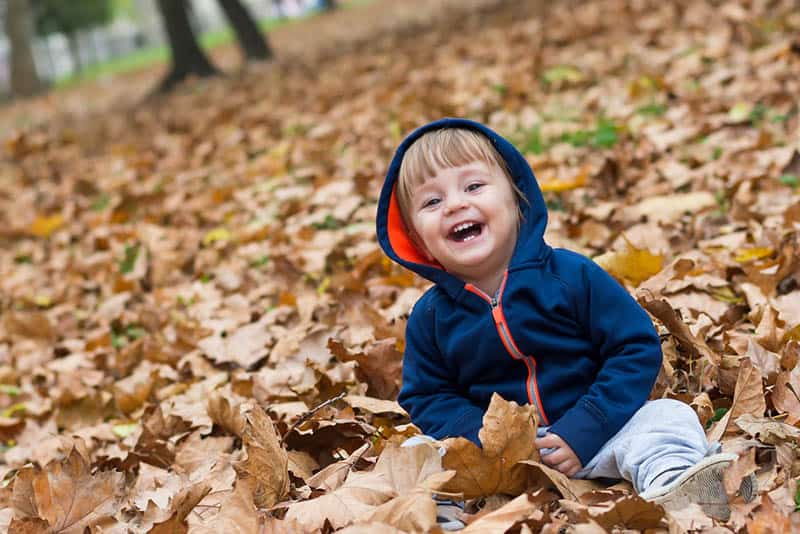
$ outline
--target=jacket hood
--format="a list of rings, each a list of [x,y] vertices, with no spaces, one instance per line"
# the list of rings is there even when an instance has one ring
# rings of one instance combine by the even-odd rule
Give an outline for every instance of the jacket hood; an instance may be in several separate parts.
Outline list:
[[[417,129],[405,138],[396,151],[389,167],[379,199],[376,221],[378,240],[385,253],[394,261],[424,277],[438,285],[455,299],[466,284],[462,280],[447,272],[437,263],[430,263],[414,245],[402,220],[396,196],[397,181],[402,160],[411,144],[427,132],[445,128],[459,128],[473,130],[487,137],[506,163],[512,178],[527,200],[519,202],[522,215],[516,247],[509,267],[524,263],[542,261],[551,251],[545,243],[543,237],[547,222],[547,212],[545,203],[536,179],[529,165],[521,153],[508,141],[482,124],[467,119],[447,118],[432,122]]]

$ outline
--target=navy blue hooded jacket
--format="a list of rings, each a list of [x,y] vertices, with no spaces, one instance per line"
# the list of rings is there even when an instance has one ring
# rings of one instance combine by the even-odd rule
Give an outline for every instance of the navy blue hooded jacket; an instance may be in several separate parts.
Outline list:
[[[398,401],[424,433],[437,438],[464,436],[479,445],[478,432],[493,392],[508,400],[535,405],[541,423],[567,442],[585,466],[607,440],[615,434],[647,400],[661,365],[661,346],[650,318],[622,287],[594,262],[576,253],[548,246],[543,239],[548,215],[540,189],[526,160],[510,143],[482,124],[463,119],[443,119],[418,128],[401,143],[390,165],[379,200],[377,218],[378,239],[386,254],[393,260],[435,283],[414,306],[407,325],[402,387]],[[519,202],[523,217],[515,249],[496,299],[426,260],[411,241],[399,213],[395,190],[401,162],[408,147],[425,132],[443,128],[467,128],[485,135],[506,162],[512,178],[529,202]]]

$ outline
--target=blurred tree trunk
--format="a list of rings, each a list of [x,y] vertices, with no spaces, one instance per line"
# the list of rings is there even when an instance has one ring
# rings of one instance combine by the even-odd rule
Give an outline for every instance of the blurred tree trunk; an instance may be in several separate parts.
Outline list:
[[[337,2],[336,0],[320,0],[319,5],[321,10],[326,11],[330,11],[334,10],[338,7]]]
[[[171,51],[171,70],[160,84],[158,90],[160,92],[166,92],[182,81],[193,75],[204,77],[218,74],[219,72],[211,63],[199,45],[189,20],[186,0],[158,0],[158,7],[164,23]]]
[[[10,62],[10,79],[12,96],[32,96],[43,89],[37,73],[32,51],[33,29],[33,18],[30,4],[28,0],[8,0],[5,19],[6,31],[10,44],[11,53]]]
[[[237,36],[238,42],[246,60],[269,60],[272,56],[272,52],[264,36],[261,32],[252,16],[247,10],[245,6],[238,0],[218,0],[221,7],[233,28]]]

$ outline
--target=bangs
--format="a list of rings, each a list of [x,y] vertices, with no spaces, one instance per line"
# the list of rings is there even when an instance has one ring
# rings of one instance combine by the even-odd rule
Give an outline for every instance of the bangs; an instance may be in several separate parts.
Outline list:
[[[403,157],[399,171],[397,191],[399,208],[407,227],[410,227],[408,216],[413,190],[428,179],[436,175],[440,170],[469,164],[480,160],[488,165],[497,165],[508,178],[507,165],[485,136],[471,130],[456,128],[447,128],[426,132],[410,146]],[[512,182],[512,186],[517,191],[516,185]]]
[[[480,134],[470,130],[449,128],[432,131],[425,134],[415,141],[409,148],[403,158],[399,174],[400,184],[406,184],[410,187],[417,186],[443,169],[465,165],[478,161],[482,161],[489,165],[493,163],[499,166],[502,170],[506,170],[505,163],[490,143],[488,139]]]

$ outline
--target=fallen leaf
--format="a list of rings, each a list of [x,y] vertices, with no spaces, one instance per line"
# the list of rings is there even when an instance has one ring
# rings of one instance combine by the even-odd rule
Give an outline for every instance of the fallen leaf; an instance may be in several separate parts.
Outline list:
[[[341,342],[329,338],[327,346],[338,360],[343,362],[354,361],[358,363],[357,376],[369,385],[367,393],[380,399],[394,400],[399,392],[402,367],[402,353],[397,350],[395,339],[388,338],[371,344],[366,351],[353,354],[348,351]]]
[[[753,515],[752,518],[747,520],[747,532],[753,534],[776,534],[790,532],[792,531],[792,524],[790,518],[780,513],[775,507],[771,499],[766,494],[761,497],[760,506]]]
[[[523,493],[502,507],[488,514],[482,516],[461,531],[465,534],[475,534],[487,532],[506,532],[513,527],[523,524],[535,531],[539,531],[548,521],[550,516],[545,495],[541,493]]]
[[[207,519],[196,520],[192,517],[189,521],[190,531],[200,533],[212,534],[221,533],[237,533],[258,532],[261,524],[261,518],[253,502],[253,494],[254,488],[251,483],[255,483],[255,479],[240,479],[233,490],[227,493],[221,500],[218,513]]]
[[[15,477],[14,488],[14,504],[21,518],[46,520],[49,531],[79,534],[113,516],[118,508],[124,483],[124,475],[116,471],[101,471],[93,474],[86,458],[74,447],[64,460],[51,462],[43,468],[27,467],[20,470]]]
[[[188,487],[173,499],[172,504],[174,508],[174,513],[167,521],[154,525],[148,534],[185,534],[189,532],[189,527],[186,518],[200,501],[209,493],[211,487],[201,483]]]
[[[428,532],[437,526],[437,506],[430,493],[423,492],[399,496],[377,507],[370,513],[364,517],[364,522],[370,524],[374,522],[392,526],[404,532]]]
[[[255,505],[260,508],[269,508],[282,499],[287,493],[289,489],[288,456],[279,439],[272,422],[266,413],[259,406],[252,402],[246,402],[239,407],[239,411],[245,423],[241,436],[244,450],[247,456],[245,460],[235,466],[238,472],[245,476],[254,477],[258,482],[254,493]]]
[[[36,237],[46,238],[51,236],[52,234],[63,226],[65,221],[62,215],[59,214],[55,214],[50,216],[38,216],[34,221],[29,228],[29,232]]]
[[[639,298],[639,302],[645,309],[662,322],[672,335],[676,337],[684,348],[692,353],[697,357],[705,357],[710,364],[719,365],[721,361],[721,357],[717,354],[702,340],[697,338],[665,299],[658,300],[652,299],[643,296]]]
[[[608,252],[594,258],[594,261],[613,276],[630,281],[634,286],[638,286],[643,281],[658,273],[663,267],[663,256],[659,254],[652,254],[648,250],[638,249],[627,241],[627,249],[623,252]]]
[[[390,483],[382,473],[368,472],[354,472],[349,474],[344,484],[332,492],[322,496],[290,505],[284,519],[294,521],[307,531],[311,531],[321,528],[327,521],[336,529],[349,525],[373,512],[377,507],[395,497],[396,493]]]
[[[637,220],[643,217],[647,217],[649,221],[670,222],[674,221],[685,214],[695,214],[717,205],[716,200],[712,194],[706,191],[660,196],[651,196],[626,210],[626,217],[632,220]]]
[[[495,392],[483,420],[483,425],[478,436],[482,445],[482,449],[465,438],[450,438],[441,442],[447,451],[442,462],[445,469],[456,471],[456,476],[442,488],[442,491],[463,495],[465,499],[491,495],[498,493],[519,494],[524,490],[527,482],[526,467],[518,463],[525,460],[539,461],[539,455],[534,443],[536,436],[537,419],[535,409],[529,405],[520,406],[513,402],[505,401]]]

